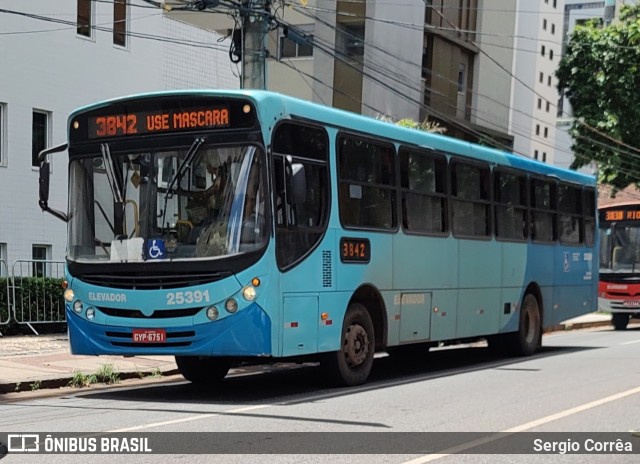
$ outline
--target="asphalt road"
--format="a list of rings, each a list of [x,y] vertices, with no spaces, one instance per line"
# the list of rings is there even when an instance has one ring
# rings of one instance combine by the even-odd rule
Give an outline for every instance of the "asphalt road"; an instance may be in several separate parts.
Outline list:
[[[637,462],[637,455],[455,454],[483,450],[496,453],[509,448],[509,438],[494,432],[515,433],[514,437],[551,439],[567,442],[568,433],[585,433],[570,438],[584,446],[584,438],[598,438],[597,432],[616,432],[632,445],[635,453],[640,453],[640,439],[631,432],[640,429],[640,328],[620,332],[604,329],[545,335],[543,351],[531,358],[499,358],[480,345],[433,350],[420,363],[389,357],[377,358],[370,381],[360,388],[336,389],[324,386],[320,371],[312,366],[278,368],[257,374],[228,378],[218,389],[202,389],[182,381],[37,398],[0,404],[0,431],[15,433],[93,432],[97,434],[109,432],[127,433],[139,436],[155,432],[185,432],[180,435],[166,434],[162,449],[175,449],[176,455],[7,455],[1,463],[62,463],[150,463],[169,462],[280,463],[323,462],[387,463],[526,462]],[[185,454],[221,439],[220,435],[195,432],[235,432],[223,437],[234,455]],[[381,454],[357,455],[301,454],[307,449],[329,453],[347,450],[351,442],[356,450],[363,441]],[[415,446],[416,440],[430,441],[429,454]],[[451,432],[444,434],[412,435],[408,432]],[[253,454],[263,449],[287,454]],[[315,433],[295,434],[290,432],[341,432],[323,435]],[[251,432],[274,434],[269,439]],[[358,435],[347,432],[391,433]],[[404,449],[405,437],[414,437]],[[559,432],[558,437],[543,432]]]

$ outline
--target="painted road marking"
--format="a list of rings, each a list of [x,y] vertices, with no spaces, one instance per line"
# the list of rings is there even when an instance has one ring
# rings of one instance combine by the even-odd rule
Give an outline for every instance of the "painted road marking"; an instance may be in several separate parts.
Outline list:
[[[620,345],[628,345],[638,343],[640,343],[640,340],[636,340],[632,341],[620,343]]]
[[[640,387],[632,389],[578,406],[532,421],[510,428],[490,436],[458,445],[441,451],[441,453],[425,455],[403,463],[404,464],[422,464],[434,461],[438,459],[468,450],[480,445],[486,444],[499,439],[503,439],[505,433],[512,433],[523,432],[557,420],[591,409],[616,400],[640,393]]]
[[[190,416],[178,419],[152,423],[129,427],[111,430],[105,433],[116,433],[136,431],[145,429],[194,421],[208,418],[226,414],[240,413],[262,409],[274,406],[270,404],[263,404],[261,405],[249,406],[228,411],[224,411],[213,413]]]

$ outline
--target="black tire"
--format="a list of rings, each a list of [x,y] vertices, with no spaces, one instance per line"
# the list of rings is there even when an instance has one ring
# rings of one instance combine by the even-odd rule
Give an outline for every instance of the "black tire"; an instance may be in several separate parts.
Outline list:
[[[616,331],[626,330],[628,324],[630,319],[630,315],[625,313],[612,313],[612,323]]]
[[[527,293],[524,298],[521,306],[518,331],[513,333],[507,334],[505,341],[507,350],[511,354],[519,356],[528,356],[536,352],[541,343],[541,314],[538,299],[531,293]]]
[[[373,323],[369,314],[365,307],[358,303],[354,303],[349,306],[343,322],[341,341],[341,348],[338,352],[327,353],[321,360],[321,365],[325,370],[332,384],[338,386],[352,386],[364,384],[369,376],[373,364],[375,349],[375,339]]]
[[[175,356],[176,363],[181,374],[185,379],[193,383],[200,384],[214,384],[222,381],[227,374],[231,366],[230,360],[226,358],[187,356]]]

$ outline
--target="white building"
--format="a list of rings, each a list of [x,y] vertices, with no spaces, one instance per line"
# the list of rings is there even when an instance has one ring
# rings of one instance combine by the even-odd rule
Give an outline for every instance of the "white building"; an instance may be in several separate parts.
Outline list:
[[[611,7],[612,2],[614,4],[615,12],[619,14],[620,2],[604,1],[564,0],[563,31],[563,47],[569,39],[569,35],[572,33],[576,26],[590,20],[604,20],[605,16],[605,7]],[[557,120],[556,122],[557,132],[556,149],[557,155],[554,161],[555,164],[561,167],[569,167],[574,157],[571,147],[573,142],[569,132],[571,126],[573,113],[567,97],[558,102]],[[585,167],[581,170],[591,174],[594,168]]]
[[[239,83],[229,62],[229,41],[216,34],[167,18],[162,11],[141,0],[118,0],[110,2],[96,2],[88,0],[4,0],[0,5],[0,259],[10,264],[19,259],[63,260],[65,254],[66,240],[66,224],[38,208],[38,170],[35,158],[40,149],[66,142],[66,118],[73,109],[103,99],[134,93],[177,88],[237,88]],[[65,210],[67,203],[67,155],[51,156],[52,165],[50,206]]]
[[[511,114],[509,131],[514,135],[514,151],[544,162],[553,163],[556,156],[555,144],[556,132],[556,107],[558,98],[557,80],[554,74],[561,58],[562,33],[564,0],[541,0],[537,2],[527,2],[520,0],[515,2],[518,13],[515,31],[513,74],[511,85]]]

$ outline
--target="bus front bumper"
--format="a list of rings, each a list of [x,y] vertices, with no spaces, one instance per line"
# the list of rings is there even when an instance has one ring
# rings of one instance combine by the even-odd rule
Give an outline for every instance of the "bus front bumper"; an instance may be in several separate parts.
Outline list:
[[[133,343],[133,330],[135,326],[118,326],[97,324],[86,320],[67,309],[67,322],[72,355],[121,355],[125,356],[146,355],[215,356],[226,356],[249,357],[271,355],[271,322],[269,316],[255,303],[236,314],[217,321],[194,325],[170,327],[157,327],[166,331],[166,341],[159,343]]]

